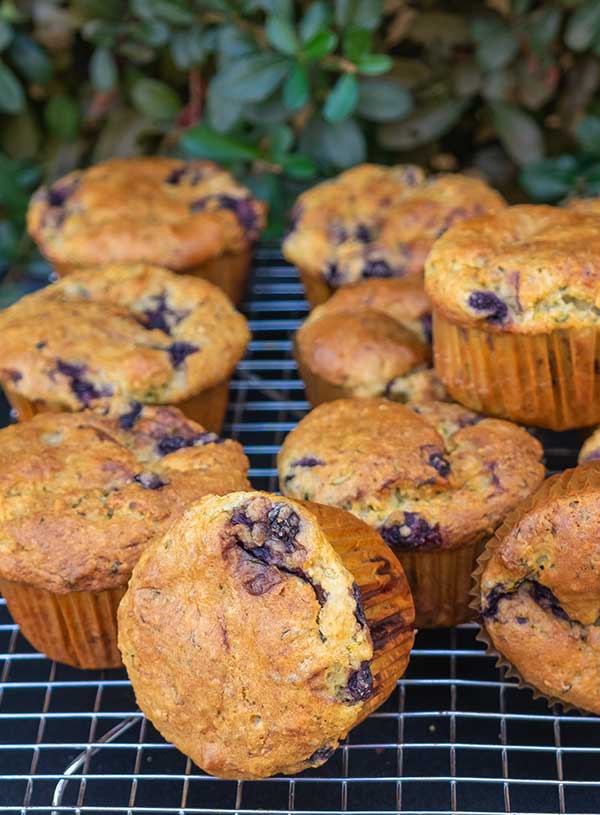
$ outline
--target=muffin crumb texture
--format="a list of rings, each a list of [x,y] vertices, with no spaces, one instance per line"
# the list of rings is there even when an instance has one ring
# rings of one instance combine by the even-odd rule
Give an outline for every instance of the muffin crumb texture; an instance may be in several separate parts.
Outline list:
[[[534,496],[506,520],[482,557],[479,579],[478,601],[485,633],[510,675],[515,675],[551,701],[560,701],[583,710],[600,713],[600,637],[598,626],[600,615],[600,513],[597,508],[600,497],[600,464],[592,462],[549,479]]]
[[[309,190],[300,196],[292,214],[290,229],[283,246],[285,257],[305,272],[321,278],[334,289],[366,279],[400,277],[421,274],[427,256],[435,240],[456,222],[504,207],[505,203],[501,196],[481,180],[457,174],[450,174],[426,178],[422,169],[412,165],[383,166],[363,164]]]
[[[257,239],[265,225],[266,205],[256,199],[226,171],[210,161],[184,161],[163,157],[108,160],[86,169],[73,171],[49,187],[43,187],[34,195],[28,213],[28,230],[42,252],[51,262],[80,268],[112,263],[150,263],[182,271],[224,254],[244,252]]]
[[[193,501],[209,493],[221,493],[247,487],[248,460],[238,442],[221,439],[186,418],[175,407],[145,408],[134,402],[121,416],[103,416],[90,410],[79,413],[43,413],[24,423],[9,426],[0,431],[0,576],[6,580],[23,583],[60,594],[75,591],[100,591],[125,586],[142,551]]]
[[[161,733],[206,771],[227,778],[257,778],[279,773],[294,773],[327,760],[375,692],[371,663],[374,651],[361,600],[352,577],[320,529],[316,518],[305,505],[264,493],[236,493],[220,498],[210,496],[193,505],[165,537],[142,556],[119,611],[120,647],[139,704]]]
[[[281,489],[286,495],[343,507],[378,529],[386,542],[401,551],[447,549],[482,540],[493,532],[508,511],[537,488],[543,478],[542,449],[538,441],[520,427],[504,421],[484,418],[453,403],[429,402],[401,405],[381,399],[367,400],[340,400],[321,405],[308,414],[287,437],[281,449],[278,462]]]

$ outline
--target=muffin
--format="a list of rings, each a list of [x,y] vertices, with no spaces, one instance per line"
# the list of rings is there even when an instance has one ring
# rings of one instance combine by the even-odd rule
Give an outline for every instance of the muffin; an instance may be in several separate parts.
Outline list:
[[[337,398],[383,396],[401,402],[444,397],[444,390],[431,369],[431,326],[430,303],[419,280],[412,278],[399,279],[373,279],[339,290],[325,303],[316,308],[297,332],[295,340],[295,355],[308,399],[314,405]]]
[[[189,504],[207,494],[247,488],[248,462],[239,443],[220,439],[172,407],[147,408],[137,404],[120,416],[103,416],[88,410],[78,413],[40,413],[28,422],[0,429],[0,589],[16,622],[26,638],[49,658],[82,668],[107,668],[121,664],[116,635],[116,610],[134,566],[143,550],[167,529]]]
[[[292,774],[327,761],[346,734],[389,696],[406,667],[414,636],[414,609],[404,574],[396,558],[369,527],[341,510],[291,500],[261,492],[239,492],[223,497],[209,496],[194,504],[176,524],[141,557],[119,609],[119,646],[140,707],[157,729],[206,772],[226,778],[261,778],[278,773]]]
[[[384,399],[346,400],[324,403],[306,415],[284,441],[278,459],[280,487],[285,495],[344,508],[374,527],[399,558],[408,577],[415,601],[417,627],[452,626],[469,618],[469,597],[473,568],[485,542],[512,508],[537,488],[543,478],[542,449],[538,441],[521,428],[504,421],[481,417],[453,403],[436,402],[402,405]]]
[[[559,701],[582,710],[600,714],[600,571],[600,464],[594,462],[566,471],[547,480],[540,489],[509,516],[489,543],[482,557],[477,575],[476,602],[482,617],[483,639],[499,657],[499,664],[551,703]]]
[[[242,297],[248,273],[251,249],[265,225],[266,205],[256,199],[225,170],[210,161],[185,161],[163,157],[111,159],[84,170],[71,172],[50,186],[40,188],[32,198],[28,213],[28,231],[42,252],[51,262],[60,276],[79,269],[117,263],[147,263],[206,278],[221,288],[237,303]]]
[[[145,265],[114,266],[73,273],[64,279],[27,296],[0,313],[0,381],[20,419],[26,419],[38,411],[80,410],[86,407],[105,408],[114,403],[177,404],[189,417],[219,433],[226,410],[229,380],[250,339],[246,320],[234,309],[226,296],[208,281]]]
[[[594,432],[588,437],[581,447],[578,457],[578,463],[581,464],[600,459],[600,428],[596,428]]]
[[[453,398],[473,409],[523,423],[558,430],[588,426],[600,422],[600,235],[597,216],[546,206],[519,205],[454,226],[436,243],[427,261],[426,287],[433,303],[435,370]]]
[[[451,224],[472,216],[504,207],[505,203],[501,196],[481,180],[456,174],[426,178],[422,169],[413,165],[383,166],[363,164],[343,173],[335,179],[319,184],[301,195],[292,213],[291,229],[283,244],[284,256],[298,267],[309,303],[314,306],[327,300],[336,289],[370,278],[402,277],[412,275],[422,276],[424,263],[433,243]]]

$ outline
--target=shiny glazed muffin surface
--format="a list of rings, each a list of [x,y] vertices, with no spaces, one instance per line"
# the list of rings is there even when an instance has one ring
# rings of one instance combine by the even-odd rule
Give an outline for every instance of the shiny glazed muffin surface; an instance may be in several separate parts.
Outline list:
[[[246,320],[235,310],[226,296],[213,285],[199,278],[175,274],[157,267],[138,265],[117,265],[77,272],[23,298],[0,314],[0,342],[2,346],[0,381],[30,400],[40,399],[51,405],[71,410],[133,399],[146,403],[163,403],[180,400],[227,380],[244,352],[249,336]]]
[[[385,541],[401,550],[430,550],[451,548],[483,539],[492,533],[509,510],[534,490],[543,479],[542,449],[538,441],[521,428],[506,421],[483,418],[454,403],[426,402],[404,406],[382,399],[363,400],[349,399],[322,404],[309,413],[285,439],[278,458],[280,484],[283,494],[338,506],[348,510],[379,530]]]
[[[83,170],[75,170],[48,187],[42,187],[32,199],[28,213],[28,230],[45,256],[53,262],[82,267],[119,262],[146,262],[182,271],[225,253],[244,251],[257,239],[265,224],[266,206],[257,200],[225,170],[210,161],[185,161],[163,157],[112,159]]]
[[[0,432],[0,577],[60,593],[84,590],[100,591],[125,585],[144,547],[162,533],[190,503],[208,493],[219,493],[247,487],[248,460],[238,442],[223,440],[183,416],[179,410],[170,407],[146,408],[134,402],[121,416],[104,416],[89,410],[78,413],[41,413],[29,421],[4,428]]]

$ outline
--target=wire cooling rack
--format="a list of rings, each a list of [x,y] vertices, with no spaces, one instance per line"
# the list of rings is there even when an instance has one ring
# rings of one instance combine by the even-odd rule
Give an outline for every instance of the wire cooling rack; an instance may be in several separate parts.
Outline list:
[[[403,813],[409,815],[464,813],[583,813],[600,814],[600,719],[553,710],[502,678],[475,638],[476,625],[419,633],[408,671],[387,703],[351,733],[347,741],[325,765],[293,778],[276,778],[258,782],[230,782],[206,776],[158,734],[136,708],[131,688],[123,671],[80,671],[48,661],[23,639],[4,605],[0,605],[0,812],[139,813],[196,813],[252,815],[256,813]],[[242,441],[252,462],[251,477],[256,488],[277,489],[274,457],[282,440],[308,408],[290,351],[290,335],[308,311],[295,270],[284,263],[277,252],[266,247],[258,250],[251,289],[245,308],[254,338],[232,386],[226,433]],[[573,465],[580,440],[575,434],[544,434],[547,464],[551,471]]]

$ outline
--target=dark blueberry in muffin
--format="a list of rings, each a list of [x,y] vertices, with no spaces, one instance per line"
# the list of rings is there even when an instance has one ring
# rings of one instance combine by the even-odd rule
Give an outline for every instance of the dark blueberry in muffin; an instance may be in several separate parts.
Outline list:
[[[44,341],[38,341],[35,346],[37,350],[43,350],[47,345],[48,344]]]
[[[337,262],[329,262],[325,268],[324,277],[327,282],[334,287],[340,284],[341,276],[340,271]]]
[[[181,365],[188,356],[195,353],[200,350],[199,347],[190,343],[182,341],[178,341],[171,344],[167,349],[174,369],[180,367]]]
[[[50,207],[63,207],[78,185],[78,181],[71,181],[71,182],[60,184],[55,184],[48,189],[46,197]]]
[[[356,228],[355,234],[356,240],[362,243],[369,243],[372,239],[372,235],[369,227],[364,224],[359,224]]]
[[[123,414],[119,417],[119,424],[122,429],[127,430],[131,430],[142,412],[142,403],[133,400],[130,404],[130,409],[127,413]]]
[[[324,762],[328,760],[335,752],[335,747],[324,746],[319,748],[310,756],[306,760],[307,764],[311,764],[315,762]]]
[[[294,544],[300,525],[300,519],[297,513],[288,506],[284,504],[275,504],[268,514],[268,518],[270,533],[284,544],[289,550],[293,549]]]
[[[438,523],[432,526],[421,516],[417,513],[411,512],[404,512],[404,524],[396,524],[381,528],[380,533],[387,544],[396,546],[402,549],[415,549],[426,546],[429,548],[442,546],[443,543]]]
[[[166,485],[166,482],[155,473],[139,473],[133,479],[145,489],[154,490],[159,489]]]
[[[23,378],[23,374],[19,371],[15,369],[11,368],[2,369],[4,374],[14,383],[19,382]]]
[[[345,696],[345,700],[350,702],[367,701],[373,694],[373,678],[368,662],[363,662],[358,670],[352,672],[349,676]]]
[[[442,477],[446,477],[449,475],[451,468],[449,461],[444,457],[440,451],[434,451],[429,455],[428,462]]]
[[[433,339],[432,330],[432,318],[431,314],[426,314],[421,317],[421,323],[423,331],[425,338],[430,345]]]
[[[531,596],[538,605],[543,609],[551,613],[558,618],[569,621],[569,617],[565,610],[562,608],[558,599],[550,589],[536,581],[532,581],[529,587],[529,591]]]
[[[250,236],[257,236],[257,216],[251,198],[236,198],[232,196],[224,194],[219,195],[210,195],[193,202],[190,206],[191,211],[196,212],[204,210],[213,201],[217,207],[233,212],[244,231]]]
[[[78,365],[58,360],[56,366],[57,371],[70,380],[70,388],[80,402],[87,406],[95,400],[103,397],[112,395],[112,388],[105,386],[99,389],[91,382],[83,377],[87,369],[85,365]]]
[[[493,618],[497,616],[499,605],[504,599],[511,596],[511,592],[507,591],[504,585],[499,583],[495,585],[489,593],[486,600],[486,604],[481,613],[484,618]]]
[[[480,291],[472,291],[468,298],[468,306],[477,311],[486,313],[486,322],[493,324],[500,324],[507,320],[508,312],[508,307],[494,292],[482,290]]]
[[[214,433],[206,431],[201,433],[190,436],[177,435],[165,436],[158,441],[157,448],[160,455],[163,456],[184,448],[211,443],[222,443],[223,441]]]
[[[178,185],[181,181],[186,171],[185,165],[182,165],[181,167],[173,169],[165,179],[165,183],[173,185]]]
[[[172,309],[168,304],[166,293],[162,292],[150,298],[157,304],[154,308],[150,308],[143,311],[144,318],[143,323],[144,327],[148,329],[158,329],[169,335],[173,327],[181,322],[189,313],[189,311]]]
[[[349,235],[347,230],[343,224],[333,222],[328,229],[328,235],[331,241],[338,245],[348,240]]]
[[[365,627],[367,624],[367,622],[365,614],[361,595],[359,586],[355,583],[353,583],[352,588],[352,595],[354,599],[356,604],[356,608],[354,614],[356,619],[361,626],[361,627]]]
[[[242,525],[248,528],[252,528],[254,523],[246,514],[242,509],[236,508],[232,514],[231,520],[232,526],[238,525]]]
[[[376,260],[368,260],[366,261],[362,271],[362,276],[365,278],[389,278],[395,276],[395,271],[384,259],[380,259]]]
[[[324,465],[324,461],[315,457],[308,456],[297,460],[293,461],[290,466],[295,467],[300,467],[311,468],[317,466]]]

